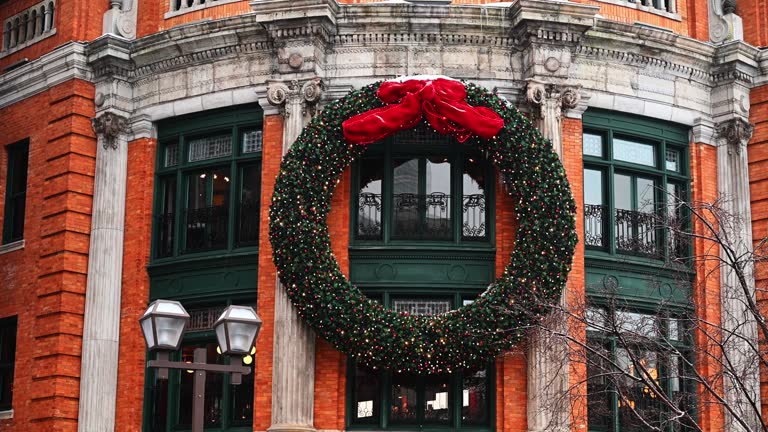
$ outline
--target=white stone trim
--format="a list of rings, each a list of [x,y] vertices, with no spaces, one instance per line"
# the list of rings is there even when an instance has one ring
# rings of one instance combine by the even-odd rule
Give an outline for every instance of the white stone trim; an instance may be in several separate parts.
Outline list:
[[[0,52],[0,59],[19,51],[30,46],[48,38],[53,36],[57,33],[56,29],[52,29],[52,30],[35,39],[27,41],[21,44],[7,50]]]
[[[12,419],[13,417],[14,412],[12,408],[11,410],[0,411],[0,420]]]
[[[646,100],[633,96],[627,96],[603,92],[591,91],[588,103],[588,107],[605,109],[614,111],[627,113],[679,123],[688,126],[692,126],[698,118],[703,117],[701,112],[651,100]]]
[[[91,68],[87,65],[86,44],[79,42],[70,42],[22,66],[4,74],[0,75],[0,109],[44,91],[58,84],[77,78],[90,81],[91,75]]]
[[[201,10],[222,5],[244,1],[247,0],[208,0],[204,3],[198,3],[202,0],[193,0],[194,4],[191,6],[186,6],[186,0],[181,0],[182,4],[181,8],[178,10],[173,10],[173,4],[175,4],[175,0],[169,0],[169,12],[164,13],[164,19],[167,19],[186,14],[187,13]]]
[[[0,255],[23,249],[25,246],[25,240],[23,239],[14,242],[3,245],[0,245]],[[0,419],[3,419],[2,414],[9,411],[0,411]],[[12,410],[10,410],[11,414],[12,417]]]

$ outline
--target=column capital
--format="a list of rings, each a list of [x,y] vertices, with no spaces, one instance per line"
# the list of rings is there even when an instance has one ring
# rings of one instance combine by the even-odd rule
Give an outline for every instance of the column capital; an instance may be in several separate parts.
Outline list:
[[[728,147],[728,153],[732,152],[741,153],[742,149],[745,148],[752,136],[754,129],[754,125],[750,123],[745,119],[741,117],[735,117],[728,120],[720,122],[716,125],[715,130],[716,137]]]
[[[301,109],[301,115],[307,115],[314,116],[316,113],[316,108],[322,94],[323,86],[322,80],[318,77],[314,77],[306,80],[299,80],[295,79],[288,82],[281,80],[269,80],[267,90],[267,99],[270,104],[279,108],[282,115],[287,118],[294,114],[294,109]]]
[[[106,112],[92,119],[92,126],[96,134],[103,144],[104,150],[110,147],[113,149],[118,149],[118,136],[128,131],[128,119],[125,117],[112,112]]]
[[[556,84],[529,78],[526,85],[526,102],[537,109],[533,110],[534,115],[540,117],[544,115],[545,104],[550,103],[554,104],[558,118],[570,110],[576,110],[581,107],[581,102],[582,98],[579,85]]]

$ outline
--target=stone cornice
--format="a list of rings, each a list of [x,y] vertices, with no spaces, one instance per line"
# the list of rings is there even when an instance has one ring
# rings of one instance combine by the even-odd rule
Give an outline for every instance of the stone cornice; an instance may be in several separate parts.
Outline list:
[[[713,80],[718,83],[723,82],[739,82],[751,86],[758,74],[758,59],[759,49],[740,41],[733,41],[718,46],[713,61],[714,65],[713,72]]]
[[[92,74],[87,62],[86,49],[86,44],[78,42],[70,42],[55,49],[47,54],[5,74],[0,75],[0,109],[44,91],[58,84],[74,79],[91,80]]]
[[[512,32],[523,44],[532,43],[545,43],[559,45],[565,44],[574,46],[579,43],[584,33],[595,25],[599,7],[569,2],[560,2],[536,0],[519,0],[511,5],[509,11]]]

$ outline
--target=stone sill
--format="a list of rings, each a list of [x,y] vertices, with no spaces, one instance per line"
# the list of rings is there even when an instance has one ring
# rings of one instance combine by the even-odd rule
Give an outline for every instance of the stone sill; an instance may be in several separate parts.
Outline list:
[[[683,21],[679,13],[673,13],[640,4],[640,0],[635,0],[638,1],[634,3],[624,0],[598,0],[599,2],[612,4],[642,11],[668,18],[677,21]],[[667,0],[670,1],[675,1],[679,2],[683,0]]]
[[[5,57],[9,55],[22,50],[26,48],[50,37],[56,34],[56,28],[50,30],[46,33],[36,38],[34,38],[7,50],[0,52],[0,59]]]
[[[166,12],[164,15],[164,19],[167,19],[183,15],[187,13],[202,10],[213,7],[226,4],[235,3],[244,0],[208,0],[203,4],[198,4],[175,11]],[[187,0],[181,0],[183,2]]]
[[[4,245],[0,245],[0,255],[22,249],[25,247],[25,240],[22,239],[18,241]],[[10,412],[12,417],[12,410],[8,411],[0,411],[0,418],[1,420],[4,413]]]
[[[13,418],[13,415],[14,413],[12,409],[10,410],[0,411],[0,420],[11,419]]]

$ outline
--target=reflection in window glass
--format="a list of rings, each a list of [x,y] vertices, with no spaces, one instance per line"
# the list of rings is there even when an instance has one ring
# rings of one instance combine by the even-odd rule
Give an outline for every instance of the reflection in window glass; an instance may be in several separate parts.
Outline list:
[[[656,317],[652,315],[623,311],[616,311],[615,316],[617,326],[621,331],[626,333],[631,336],[639,336],[649,338],[656,338],[660,335]]]
[[[485,238],[486,234],[486,212],[485,189],[485,180],[486,168],[484,164],[477,160],[477,157],[469,156],[464,158],[462,181],[463,185],[462,208],[463,217],[462,220],[462,237],[465,239],[478,239]]]
[[[603,203],[603,181],[602,172],[597,170],[584,169],[584,201],[585,223],[585,236],[584,241],[587,246],[605,247],[607,238],[604,234],[604,228],[607,218],[606,208]]]
[[[450,239],[452,236],[450,196],[451,190],[451,166],[447,158],[438,156],[439,157],[431,157],[426,159],[426,177],[425,218],[425,228],[427,236],[432,239]]]
[[[464,372],[462,391],[462,405],[461,420],[463,425],[488,425],[488,417],[487,384],[486,369]]]
[[[360,163],[359,193],[358,204],[357,231],[357,238],[362,239],[380,240],[382,235],[382,185],[384,170],[384,161],[381,159],[363,159]]]
[[[424,422],[431,424],[449,424],[451,417],[451,413],[449,399],[449,376],[445,375],[429,375],[424,378],[424,391],[425,403]]]
[[[420,231],[419,198],[418,193],[419,159],[396,159],[394,162],[395,166],[393,174],[393,221],[392,225],[393,237],[404,238],[414,238]]]
[[[638,211],[645,213],[653,213],[654,211],[655,182],[651,179],[637,177],[637,192],[638,198],[637,207]]]
[[[188,177],[188,190],[185,226],[186,230],[186,251],[192,251],[210,249],[217,249],[226,247],[228,232],[230,173],[228,168],[220,168],[212,170],[193,174]]]
[[[238,219],[239,217],[238,232],[238,245],[252,244],[258,241],[259,227],[260,191],[261,170],[259,165],[244,166],[241,171],[241,186]]]
[[[390,413],[390,420],[392,424],[413,423],[417,421],[417,391],[416,384],[418,381],[418,377],[404,374],[393,374],[392,379],[392,389]]]
[[[378,424],[380,416],[380,408],[381,404],[380,395],[380,374],[363,367],[357,365],[355,379],[355,397],[353,413],[357,422]]]

